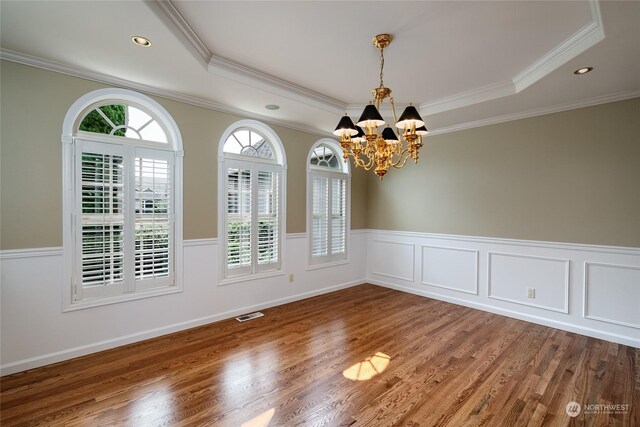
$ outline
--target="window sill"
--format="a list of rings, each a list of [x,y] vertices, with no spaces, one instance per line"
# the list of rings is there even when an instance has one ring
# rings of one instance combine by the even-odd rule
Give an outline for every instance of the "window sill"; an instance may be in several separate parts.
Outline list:
[[[235,283],[255,280],[285,275],[285,272],[282,270],[273,270],[275,271],[261,272],[263,273],[250,274],[239,276],[235,276],[222,279],[217,286],[223,286],[230,285]]]
[[[340,260],[334,261],[320,262],[316,264],[309,264],[306,269],[307,271],[325,268],[329,268],[347,264],[351,263],[350,262],[348,258]]]
[[[129,293],[112,297],[91,299],[79,301],[68,305],[63,308],[63,312],[70,312],[90,308],[113,304],[149,298],[182,292],[184,289],[174,286],[146,291],[142,291],[135,293]]]

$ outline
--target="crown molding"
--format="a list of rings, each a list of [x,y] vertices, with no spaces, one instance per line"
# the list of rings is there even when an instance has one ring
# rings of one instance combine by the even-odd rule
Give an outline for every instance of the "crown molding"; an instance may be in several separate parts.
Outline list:
[[[590,0],[589,3],[592,19],[592,21],[579,30],[570,37],[513,77],[513,83],[515,87],[515,93],[520,92],[543,78],[547,75],[604,39],[605,35],[599,6],[597,0]]]
[[[421,114],[427,116],[433,114],[444,112],[472,105],[515,94],[515,88],[512,81],[504,81],[463,92],[429,102],[425,103],[419,105],[419,110]]]
[[[207,70],[212,74],[250,86],[295,101],[314,108],[318,108],[333,114],[341,114],[346,107],[346,103],[336,99],[254,69],[233,61],[214,55],[206,46],[201,39],[176,8],[170,0],[162,0],[158,1],[145,1],[155,13],[159,11],[169,19],[169,23],[173,25],[173,30],[177,30],[192,47],[192,51],[198,60],[204,60]]]
[[[549,107],[544,107],[516,113],[502,115],[475,121],[468,122],[446,127],[436,129],[429,131],[429,136],[443,134],[495,124],[539,116],[582,108],[640,97],[640,91],[624,91],[577,101]]]
[[[335,138],[332,133],[296,123],[280,120],[199,98],[159,89],[146,85],[66,65],[29,55],[5,49],[0,49],[0,59],[18,63],[96,82],[139,91],[144,93],[187,104],[225,113],[256,119],[271,124],[323,137]],[[559,112],[640,97],[640,91],[624,91],[559,105],[539,108],[517,113],[501,115],[479,120],[429,130],[429,136],[443,134],[495,124]]]
[[[208,66],[208,71],[215,75],[242,83],[255,88],[284,97],[311,107],[318,108],[334,114],[340,114],[346,109],[346,103],[333,98],[305,88],[235,62],[218,56],[213,56],[210,60]]]
[[[199,37],[192,29],[182,15],[181,15],[170,0],[144,0],[144,3],[150,7],[160,18],[166,17],[178,32],[180,34],[185,37],[187,42],[192,46],[195,51],[200,57],[203,60],[204,64],[208,64],[213,55]]]
[[[0,59],[18,63],[38,68],[113,86],[135,90],[147,94],[187,104],[243,117],[251,118],[271,124],[285,127],[291,129],[324,137],[334,137],[331,133],[289,121],[277,119],[208,100],[158,88],[124,79],[119,78],[46,59],[6,49],[0,49]]]
[[[605,35],[598,0],[588,0],[591,14],[591,21],[567,39],[527,67],[510,80],[497,83],[459,93],[432,101],[420,104],[419,109],[421,115],[429,115],[448,111],[516,94],[540,80],[558,68],[604,39]]]

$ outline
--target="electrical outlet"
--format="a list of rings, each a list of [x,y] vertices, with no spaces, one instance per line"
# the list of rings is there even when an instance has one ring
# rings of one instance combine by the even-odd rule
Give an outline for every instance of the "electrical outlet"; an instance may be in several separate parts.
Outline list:
[[[535,288],[528,288],[528,293],[527,295],[529,299],[535,299]]]
[[[289,282],[292,283],[294,282],[294,274],[292,273],[290,274],[289,275]]]

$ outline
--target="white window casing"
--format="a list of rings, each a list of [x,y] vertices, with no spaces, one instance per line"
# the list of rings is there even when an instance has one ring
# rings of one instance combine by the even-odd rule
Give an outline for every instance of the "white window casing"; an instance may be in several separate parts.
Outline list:
[[[182,141],[177,125],[163,107],[146,96],[125,89],[102,89],[87,94],[76,101],[68,111],[63,127],[63,243],[64,261],[63,312],[177,292],[182,291]],[[125,105],[126,125],[117,126],[99,109],[106,105]],[[113,128],[110,133],[80,130],[81,125],[90,113]]]
[[[350,214],[350,179],[349,166],[342,158],[340,149],[336,142],[330,139],[321,139],[311,148],[307,161],[307,223],[308,247],[308,263],[310,269],[323,267],[348,262],[349,256]]]

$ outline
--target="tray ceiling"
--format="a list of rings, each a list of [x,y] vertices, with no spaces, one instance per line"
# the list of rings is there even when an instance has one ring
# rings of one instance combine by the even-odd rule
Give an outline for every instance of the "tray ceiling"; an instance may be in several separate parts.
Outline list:
[[[387,1],[364,2],[194,1],[127,2],[1,1],[1,57],[98,80],[130,86],[146,92],[321,133],[330,132],[344,110],[357,117],[378,82],[379,57],[370,37],[383,31],[394,35],[394,42],[385,51],[385,82],[400,105],[412,102],[418,106],[431,130],[446,131],[640,95],[640,2],[553,1],[455,2],[447,1],[409,2]],[[130,40],[133,35],[144,35],[153,41],[150,48],[135,47]],[[595,66],[593,73],[577,77],[572,72],[582,66]],[[277,112],[264,109],[267,104],[281,105]]]

